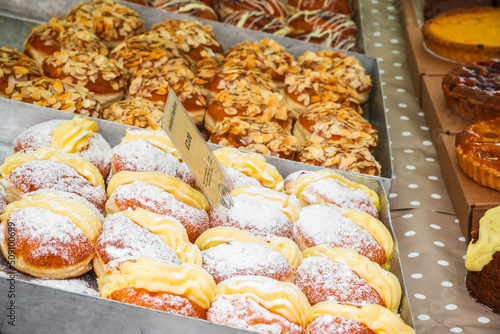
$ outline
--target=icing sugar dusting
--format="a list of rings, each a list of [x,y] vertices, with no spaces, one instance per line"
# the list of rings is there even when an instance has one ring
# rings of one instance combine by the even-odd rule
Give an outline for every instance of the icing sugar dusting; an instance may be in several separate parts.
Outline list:
[[[57,280],[53,280],[35,279],[30,281],[37,284],[68,291],[84,294],[93,296],[98,297],[99,295],[98,291],[94,290],[93,288],[89,287],[87,283],[81,279],[73,279]]]
[[[324,315],[315,319],[309,324],[307,328],[307,332],[311,334],[343,334],[347,333],[364,334],[372,334],[373,332],[366,325],[355,320],[350,319],[339,316],[328,315]]]
[[[251,186],[258,187],[263,187],[260,182],[253,178],[248,176],[236,169],[222,166],[223,169],[227,175],[231,180],[233,184],[234,188],[237,188],[249,185]]]

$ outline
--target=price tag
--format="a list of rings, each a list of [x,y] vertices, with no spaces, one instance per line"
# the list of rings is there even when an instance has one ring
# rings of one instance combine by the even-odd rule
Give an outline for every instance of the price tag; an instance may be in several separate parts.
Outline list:
[[[220,205],[226,208],[232,207],[232,199],[229,192],[233,189],[232,182],[225,174],[219,162],[207,144],[187,113],[173,90],[170,90],[167,100],[162,121],[162,127],[170,138],[175,147],[195,178],[199,186],[214,209],[221,209]]]

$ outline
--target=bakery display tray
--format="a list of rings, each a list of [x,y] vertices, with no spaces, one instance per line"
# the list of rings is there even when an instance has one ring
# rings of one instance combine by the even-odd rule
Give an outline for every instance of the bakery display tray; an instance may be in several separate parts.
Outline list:
[[[9,45],[21,51],[23,50],[23,43],[28,34],[35,25],[47,22],[52,17],[64,17],[79,0],[14,1],[8,0],[0,0],[0,46]],[[213,27],[214,34],[225,50],[241,42],[249,40],[259,40],[270,38],[276,41],[287,49],[296,59],[306,51],[335,50],[335,49],[257,31],[231,26],[217,22],[194,18],[189,16],[159,10],[126,2],[121,3],[137,11],[146,24],[147,28],[168,18],[177,19],[195,19]],[[379,69],[376,59],[361,54],[341,51],[358,59],[372,78],[373,86],[368,102],[363,108],[364,116],[378,132],[379,142],[373,154],[382,167],[382,176],[380,180],[388,193],[392,184],[393,169],[391,155],[390,142],[387,125],[381,80]]]
[[[248,331],[215,324],[209,322],[113,301],[97,297],[97,286],[94,273],[89,273],[79,278],[61,281],[43,281],[15,271],[16,281],[9,280],[10,270],[5,259],[0,255],[0,333],[70,333],[93,332],[128,333],[150,333],[164,331],[171,333],[217,333],[221,334],[242,333],[249,333]],[[12,141],[24,130],[36,124],[53,119],[71,119],[74,114],[0,98],[0,163],[12,152]],[[395,274],[401,283],[403,293],[399,313],[407,325],[414,325],[399,257],[397,243],[391,222],[387,194],[379,178],[363,176],[346,172],[339,172],[350,180],[366,185],[376,191],[381,201],[380,219],[389,230],[395,241],[395,247],[391,272]],[[99,131],[112,146],[118,145],[128,126],[99,119],[94,119],[99,125]],[[295,162],[266,156],[267,161],[275,166],[283,177],[297,170],[304,169],[314,171],[322,168]],[[15,327],[8,324],[10,299],[15,301]],[[8,292],[14,290],[15,297],[7,298]],[[214,149],[220,146],[208,144]]]

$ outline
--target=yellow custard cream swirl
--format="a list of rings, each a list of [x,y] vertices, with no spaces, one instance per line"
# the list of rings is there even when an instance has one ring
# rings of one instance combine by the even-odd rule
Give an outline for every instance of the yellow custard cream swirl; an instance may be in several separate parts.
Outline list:
[[[52,139],[50,146],[71,153],[75,153],[87,147],[89,143],[89,138],[93,137],[99,128],[97,123],[88,118],[84,118],[76,115],[72,120],[65,121],[60,124],[50,132]]]
[[[465,264],[466,268],[470,271],[481,271],[485,265],[489,263],[493,259],[493,255],[498,251],[500,251],[500,205],[498,207],[488,210],[480,220],[479,225],[479,235],[477,240],[475,243],[471,242],[468,247],[466,255]]]

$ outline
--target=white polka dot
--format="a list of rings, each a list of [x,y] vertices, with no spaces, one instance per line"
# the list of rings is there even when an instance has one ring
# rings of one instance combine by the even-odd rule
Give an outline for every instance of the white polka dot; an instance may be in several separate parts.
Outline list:
[[[421,203],[418,201],[413,201],[409,203],[414,206],[419,206]]]
[[[405,78],[402,76],[395,76],[395,79],[398,80],[402,80]]]
[[[454,220],[455,223],[459,223],[459,220],[457,219]]]
[[[438,225],[434,224],[430,224],[430,227],[437,230],[439,230],[442,228]]]
[[[431,146],[432,144],[432,142],[430,141],[423,141],[423,145],[426,146]]]
[[[490,322],[490,319],[485,317],[480,317],[476,320],[478,320],[478,322],[482,323],[486,323],[485,324]]]
[[[430,317],[429,316],[424,314],[420,314],[419,316],[418,314],[418,319],[421,320],[426,321],[430,319]]]
[[[415,152],[411,149],[406,149],[405,148],[404,153],[413,153]]]
[[[446,310],[456,310],[458,308],[457,305],[453,304],[447,304],[445,307]]]
[[[445,244],[439,241],[435,241],[433,242],[436,246],[443,247],[445,246]]]
[[[377,47],[381,47],[384,45],[381,43],[374,43],[374,46]]]
[[[398,88],[395,90],[399,93],[404,93],[405,91],[406,90],[402,88]]]
[[[438,177],[434,176],[429,176],[427,177],[431,180],[438,180]]]
[[[391,5],[389,6],[387,6],[387,10],[391,11],[395,9],[395,7]]]
[[[466,259],[466,255],[464,255],[461,257],[465,260]]]
[[[377,61],[382,62],[385,60],[381,57],[377,57],[377,59],[376,57]]]
[[[414,170],[417,168],[415,166],[411,165],[407,165],[406,168],[410,170]]]
[[[423,117],[425,114],[422,112],[418,112],[417,115]]]
[[[403,108],[407,108],[407,104],[401,103],[400,104],[399,102],[398,107]]]
[[[414,184],[409,184],[408,187],[412,189],[414,189],[418,188],[418,185]]]
[[[379,69],[379,73],[381,74],[385,74],[385,70],[381,69]],[[384,98],[386,98],[385,96]]]
[[[380,11],[377,9],[372,9],[371,12],[373,13],[377,13]]]
[[[403,65],[401,63],[397,62],[392,64],[394,65],[392,66],[396,67],[400,67]]]
[[[426,157],[426,161],[431,162],[435,162],[435,159],[433,158],[428,157],[427,159]]]
[[[396,20],[397,18],[397,17],[393,15],[390,15],[387,17],[391,20]],[[391,43],[397,43],[398,41],[397,39],[393,39],[392,41],[391,39]],[[393,40],[396,40],[396,42],[393,42]]]
[[[398,50],[392,50],[392,53],[395,54],[400,54],[400,51]]]
[[[417,252],[413,252],[407,255],[409,256],[407,257],[411,258],[415,258],[419,256],[420,254]]]
[[[426,126],[421,126],[420,128],[425,131],[428,131],[430,129]]]
[[[459,237],[458,240],[462,242],[466,242],[466,241],[465,237]]]
[[[405,121],[409,120],[409,117],[405,116],[400,116],[400,119]]]
[[[453,284],[452,283],[447,281],[443,281],[442,283],[441,281],[441,285],[444,287],[453,287]]]
[[[387,125],[387,128],[390,129],[392,127],[389,125]],[[392,141],[391,142],[392,144]]]
[[[415,215],[411,214],[406,214],[401,217],[407,219],[410,218],[411,218]]]
[[[389,198],[395,198],[399,195],[396,193],[391,193],[390,195],[389,193]]]
[[[386,82],[382,81],[381,83],[383,86],[386,85]]]
[[[373,35],[374,36],[376,37],[381,36],[381,32],[374,32]]]
[[[416,235],[416,232],[414,231],[407,231],[405,234],[405,236],[409,237],[412,236]]]
[[[441,195],[437,194],[431,194],[431,197],[435,199],[441,199]]]
[[[411,134],[411,132],[407,131],[406,131],[401,134],[404,136],[410,136]]]
[[[386,113],[390,111],[389,110],[387,107],[385,110]]]
[[[443,260],[438,260],[437,263],[442,266],[449,266],[449,263],[447,261]]]
[[[450,331],[450,332],[457,333],[461,333],[462,331],[463,330],[459,327],[453,327],[455,328],[451,328]]]
[[[423,277],[424,276],[420,273],[414,273],[416,274],[412,274],[411,277],[415,279],[419,279]]]
[[[420,300],[426,299],[426,296],[421,294],[414,294],[414,297],[418,299],[422,299]]]

